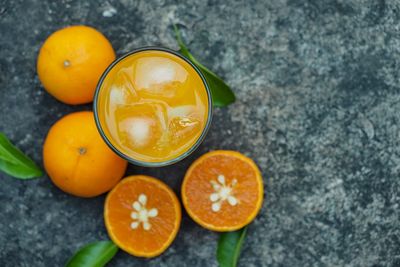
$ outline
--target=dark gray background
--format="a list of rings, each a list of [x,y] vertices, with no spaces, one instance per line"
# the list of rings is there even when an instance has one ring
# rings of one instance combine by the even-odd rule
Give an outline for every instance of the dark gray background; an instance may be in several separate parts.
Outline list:
[[[91,109],[90,105],[73,107],[60,103],[44,91],[37,78],[35,66],[38,49],[49,34],[65,25],[84,24],[94,26],[108,37],[119,55],[141,46],[156,45],[177,49],[171,25],[172,20],[180,25],[184,38],[197,58],[219,74],[232,86],[238,100],[228,108],[215,110],[213,126],[204,143],[193,156],[173,166],[159,169],[147,169],[130,166],[128,173],[144,173],[156,176],[167,182],[178,194],[183,174],[191,162],[202,153],[214,149],[236,149],[255,159],[264,174],[266,197],[261,213],[250,227],[239,266],[400,266],[400,131],[399,127],[400,115],[399,71],[400,57],[400,1],[313,0],[225,1],[145,1],[31,1],[0,1],[0,129],[19,147],[41,165],[43,140],[50,126],[62,116],[76,110]],[[55,188],[47,177],[23,182],[0,173],[0,266],[62,266],[77,248],[88,242],[107,238],[102,217],[104,196],[85,200],[70,196]],[[170,249],[160,257],[145,261],[119,252],[108,266],[217,266],[215,255],[217,235],[198,226],[184,214],[180,232]]]

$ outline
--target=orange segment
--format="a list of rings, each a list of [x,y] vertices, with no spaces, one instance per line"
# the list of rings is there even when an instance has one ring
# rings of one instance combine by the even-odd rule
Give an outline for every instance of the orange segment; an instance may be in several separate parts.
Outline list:
[[[249,158],[237,152],[231,151],[213,151],[202,156],[194,162],[186,173],[182,186],[182,199],[184,207],[192,219],[205,228],[216,231],[231,231],[239,229],[251,222],[258,213],[261,207],[263,199],[263,183],[260,171],[254,162]]]
[[[158,255],[165,251],[175,238],[180,226],[181,218],[181,208],[178,199],[172,190],[165,184],[159,180],[148,176],[140,175],[134,175],[123,179],[108,195],[105,204],[104,218],[107,230],[110,237],[121,249],[135,256],[144,257],[153,257]]]

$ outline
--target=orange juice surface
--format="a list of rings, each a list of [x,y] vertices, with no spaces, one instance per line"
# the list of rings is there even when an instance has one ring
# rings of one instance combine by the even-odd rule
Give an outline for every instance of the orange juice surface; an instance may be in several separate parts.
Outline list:
[[[98,120],[106,138],[116,149],[128,157],[141,162],[163,162],[175,159],[193,147],[201,135],[206,126],[209,114],[209,97],[205,86],[200,76],[190,64],[181,58],[171,53],[155,50],[146,50],[131,54],[120,61],[108,72],[101,85],[98,93],[97,106]]]

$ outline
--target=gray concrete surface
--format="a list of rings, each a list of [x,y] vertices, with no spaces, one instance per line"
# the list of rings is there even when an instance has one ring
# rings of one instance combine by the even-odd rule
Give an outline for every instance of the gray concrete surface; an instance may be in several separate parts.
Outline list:
[[[163,179],[178,192],[184,171],[196,157],[211,149],[231,149],[238,150],[254,158],[262,170],[266,191],[266,199],[261,213],[251,226],[239,265],[248,267],[257,266],[400,266],[400,89],[399,84],[400,46],[400,5],[398,1],[336,0],[184,1],[178,2],[161,0],[135,1],[17,1],[0,1],[0,130],[41,165],[43,140],[50,126],[63,115],[76,110],[91,109],[90,105],[73,107],[58,102],[43,90],[36,75],[35,60],[41,44],[50,33],[66,25],[85,24],[96,27],[108,37],[119,55],[144,45],[160,45],[176,49],[171,22],[179,23],[183,36],[198,59],[225,78],[237,95],[237,102],[227,109],[216,109],[212,128],[204,143],[193,156],[176,165],[159,169],[147,169],[130,166],[128,173],[147,173]],[[55,188],[47,177],[23,182],[0,173],[0,266],[62,266],[77,248],[88,242],[107,238],[102,218],[104,196],[87,200],[72,197]],[[184,214],[181,231],[170,249],[160,257],[150,260],[137,259],[120,251],[108,266],[217,266],[215,255],[217,235],[199,227]]]

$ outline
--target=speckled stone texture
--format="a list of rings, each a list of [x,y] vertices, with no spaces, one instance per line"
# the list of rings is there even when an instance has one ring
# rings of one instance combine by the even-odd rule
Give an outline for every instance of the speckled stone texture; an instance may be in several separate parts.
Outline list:
[[[399,85],[400,43],[400,1],[358,0],[183,1],[179,3],[161,0],[133,1],[29,1],[9,0],[0,3],[0,129],[19,147],[41,165],[43,140],[50,126],[62,116],[73,111],[91,109],[90,105],[73,107],[60,103],[43,90],[36,75],[35,62],[41,44],[50,33],[66,25],[85,24],[96,27],[108,37],[119,55],[141,46],[154,45],[177,48],[172,29],[172,21],[180,25],[184,39],[199,60],[225,78],[237,95],[237,102],[229,107],[215,110],[213,125],[204,143],[191,157],[173,166],[157,169],[149,169],[130,166],[128,174],[145,173],[161,178],[178,193],[184,172],[196,157],[212,149],[236,149],[255,159],[264,174],[266,197],[261,213],[250,227],[239,265],[248,267],[257,266],[400,266],[400,89]],[[70,196],[55,188],[47,177],[23,182],[0,173],[0,266],[62,266],[78,247],[95,240],[107,239],[102,217],[104,196],[91,199],[81,199]],[[144,261],[120,251],[108,266],[216,266],[215,253],[218,235],[201,228],[184,214],[180,233],[168,251],[158,258]]]

